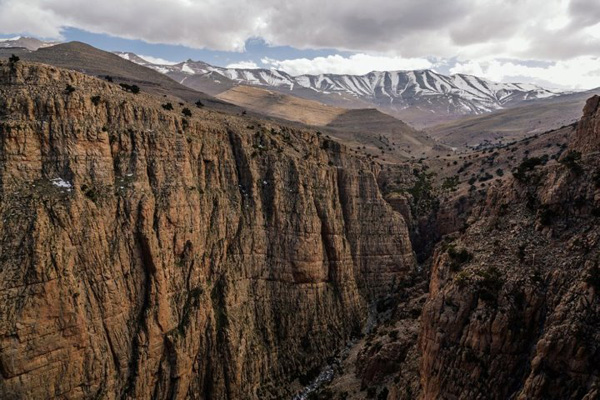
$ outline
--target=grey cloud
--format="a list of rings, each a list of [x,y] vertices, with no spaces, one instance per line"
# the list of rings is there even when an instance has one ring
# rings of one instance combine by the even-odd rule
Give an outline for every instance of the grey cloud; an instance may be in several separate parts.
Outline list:
[[[571,0],[569,4],[569,13],[572,18],[571,25],[575,30],[584,27],[594,25],[600,22],[600,3],[596,0]]]
[[[279,0],[118,0],[102,0],[91,4],[77,0],[0,0],[0,30],[9,33],[30,32],[44,36],[56,35],[62,27],[71,26],[95,32],[159,43],[181,44],[193,47],[241,51],[247,38],[262,37],[274,45],[289,45],[299,48],[325,48],[416,57],[450,57],[471,58],[497,56],[557,59],[598,53],[600,40],[585,34],[582,28],[600,22],[600,5],[597,0],[571,0],[567,9],[561,6],[561,0],[459,0],[450,1],[430,0],[328,0],[283,1]],[[558,30],[548,26],[548,21],[561,13],[570,18],[570,23]],[[524,41],[525,49],[515,45],[515,41]]]

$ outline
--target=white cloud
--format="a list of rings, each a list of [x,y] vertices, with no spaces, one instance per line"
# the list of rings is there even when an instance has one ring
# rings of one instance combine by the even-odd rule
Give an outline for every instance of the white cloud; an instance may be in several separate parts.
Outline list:
[[[292,75],[315,74],[327,73],[338,74],[354,74],[359,75],[374,71],[406,70],[425,69],[432,67],[432,63],[426,59],[418,58],[409,58],[382,56],[375,56],[361,53],[345,57],[338,55],[332,55],[325,57],[318,57],[311,59],[304,58],[283,60],[277,60],[266,58],[260,60],[265,64],[269,65],[277,69],[282,70]]]
[[[527,82],[536,83],[546,86],[554,86],[571,89],[589,89],[600,87],[600,57],[582,56],[570,60],[560,61],[544,67],[526,65],[517,61],[500,61],[496,60],[480,61],[471,61],[459,63],[450,69],[450,73],[460,73],[476,75],[495,81],[508,82]]]
[[[180,63],[177,61],[172,61],[157,57],[150,56],[146,55],[139,55],[139,57],[153,64],[166,65],[172,65]]]
[[[460,62],[454,70],[477,72],[492,79],[530,79],[568,87],[591,87],[599,85],[593,64],[600,53],[600,0],[370,0],[306,0],[293,2],[277,0],[104,0],[90,5],[80,0],[0,0],[0,34],[31,34],[48,38],[60,38],[62,29],[70,27],[153,43],[179,44],[195,48],[244,52],[246,40],[253,38],[264,38],[271,46],[286,45],[301,49],[334,49],[358,54],[349,57],[333,56],[308,59],[269,60],[267,64],[295,74],[328,72],[361,74],[374,70],[431,68],[430,60],[474,60]],[[526,60],[551,62],[548,67],[531,67]],[[255,68],[257,60],[232,64],[240,67]]]
[[[59,37],[62,29],[71,27],[156,43],[181,44],[196,48],[208,48],[218,50],[243,51],[247,39],[260,37],[275,45],[288,45],[298,48],[329,48],[369,54],[385,54],[414,58],[439,57],[469,59],[485,57],[548,59],[556,60],[600,53],[600,38],[585,32],[586,28],[597,24],[600,19],[600,2],[596,0],[458,0],[449,1],[429,0],[346,0],[287,2],[279,0],[202,0],[105,0],[92,6],[80,0],[0,0],[0,33],[31,33],[46,37]]]
[[[250,69],[256,69],[261,68],[255,62],[251,61],[240,61],[240,62],[228,64],[226,67],[229,68]]]

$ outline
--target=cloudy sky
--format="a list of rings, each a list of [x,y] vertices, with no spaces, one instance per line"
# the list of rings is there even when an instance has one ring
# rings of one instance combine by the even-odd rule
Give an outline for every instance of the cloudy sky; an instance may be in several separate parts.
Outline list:
[[[420,69],[430,68],[442,73],[470,73],[498,81],[520,81],[537,83],[552,87],[581,89],[600,87],[600,0],[305,0],[301,1],[269,0],[106,0],[90,2],[78,0],[0,0],[0,37],[27,35],[50,39],[81,40],[107,50],[133,51],[148,58],[174,62],[191,58],[222,66],[280,68],[292,74],[315,73],[347,73],[362,74],[374,70]]]

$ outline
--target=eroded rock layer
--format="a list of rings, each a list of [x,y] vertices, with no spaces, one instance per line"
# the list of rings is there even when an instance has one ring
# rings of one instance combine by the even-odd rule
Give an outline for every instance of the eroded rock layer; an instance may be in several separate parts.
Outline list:
[[[475,209],[464,234],[449,236],[437,249],[432,267],[429,298],[421,316],[422,329],[420,339],[422,396],[426,398],[485,399],[597,399],[600,395],[600,159],[597,151],[600,141],[598,97],[589,100],[567,153],[556,164],[544,166],[536,159],[525,160],[513,178],[490,189],[485,202]]]
[[[268,398],[290,394],[285,383],[319,365],[363,325],[369,302],[390,292],[415,265],[405,222],[381,197],[371,166],[348,155],[343,147],[315,134],[192,108],[192,117],[182,117],[183,106],[175,104],[172,111],[156,97],[129,94],[114,85],[74,72],[38,65],[0,64],[0,328],[0,398]]]

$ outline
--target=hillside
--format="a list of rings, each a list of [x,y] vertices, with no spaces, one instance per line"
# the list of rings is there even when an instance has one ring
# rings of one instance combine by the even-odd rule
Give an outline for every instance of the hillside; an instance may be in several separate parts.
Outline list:
[[[551,97],[559,93],[535,85],[515,83],[496,83],[475,76],[460,74],[446,76],[430,70],[406,71],[374,71],[364,75],[343,75],[331,74],[291,76],[285,72],[272,69],[245,69],[216,67],[200,61],[188,61],[173,65],[154,65],[143,60],[139,62],[171,77],[181,83],[195,89],[216,94],[228,90],[237,85],[248,85],[260,87],[344,108],[376,108],[401,119],[416,127],[425,127],[449,121],[469,115],[477,115],[512,107],[520,104]],[[133,60],[139,59],[136,55],[127,53],[120,55]]]
[[[579,119],[585,100],[600,90],[592,90],[583,92],[557,96],[550,99],[539,100],[534,103],[475,117],[466,118],[428,128],[427,131],[431,136],[448,145],[459,148],[480,146],[487,147],[517,141],[533,135],[556,129],[576,122]]]
[[[429,181],[440,166],[415,166],[412,177],[389,170],[380,179],[389,200],[408,219],[414,248],[420,238],[433,240],[436,244],[427,250],[426,270],[412,277],[410,293],[402,293],[378,303],[378,324],[332,365],[334,377],[320,388],[317,399],[342,398],[352,399],[375,398],[412,399],[416,398],[497,399],[592,399],[598,397],[600,380],[600,258],[600,96],[588,99],[583,116],[576,129],[569,127],[506,147],[464,157],[470,174],[508,164],[513,171],[484,181],[476,180],[476,190],[454,192]],[[442,234],[431,236],[432,229]]]
[[[162,96],[169,96],[191,102],[201,101],[210,108],[232,112],[240,112],[237,108],[225,102],[218,100],[211,96],[179,84],[163,74],[124,59],[112,53],[103,51],[81,42],[69,42],[39,49],[31,52],[21,52],[17,53],[21,59],[76,70],[93,76],[102,77],[109,76],[117,83],[137,84],[143,91]],[[0,53],[0,59],[7,59],[13,53],[12,49],[7,49]]]
[[[437,143],[422,132],[414,129],[398,119],[374,109],[344,109],[274,91],[270,91],[251,86],[238,85],[216,96],[224,100],[261,114],[289,121],[293,121],[316,127],[322,132],[330,135],[354,150],[385,162],[395,162],[415,158],[447,153],[450,149]]]
[[[322,126],[326,126],[340,115],[347,111],[346,109],[326,105],[322,103],[280,93],[243,85],[239,85],[217,95],[218,98],[240,106],[244,108],[282,119],[299,122],[307,125]]]

